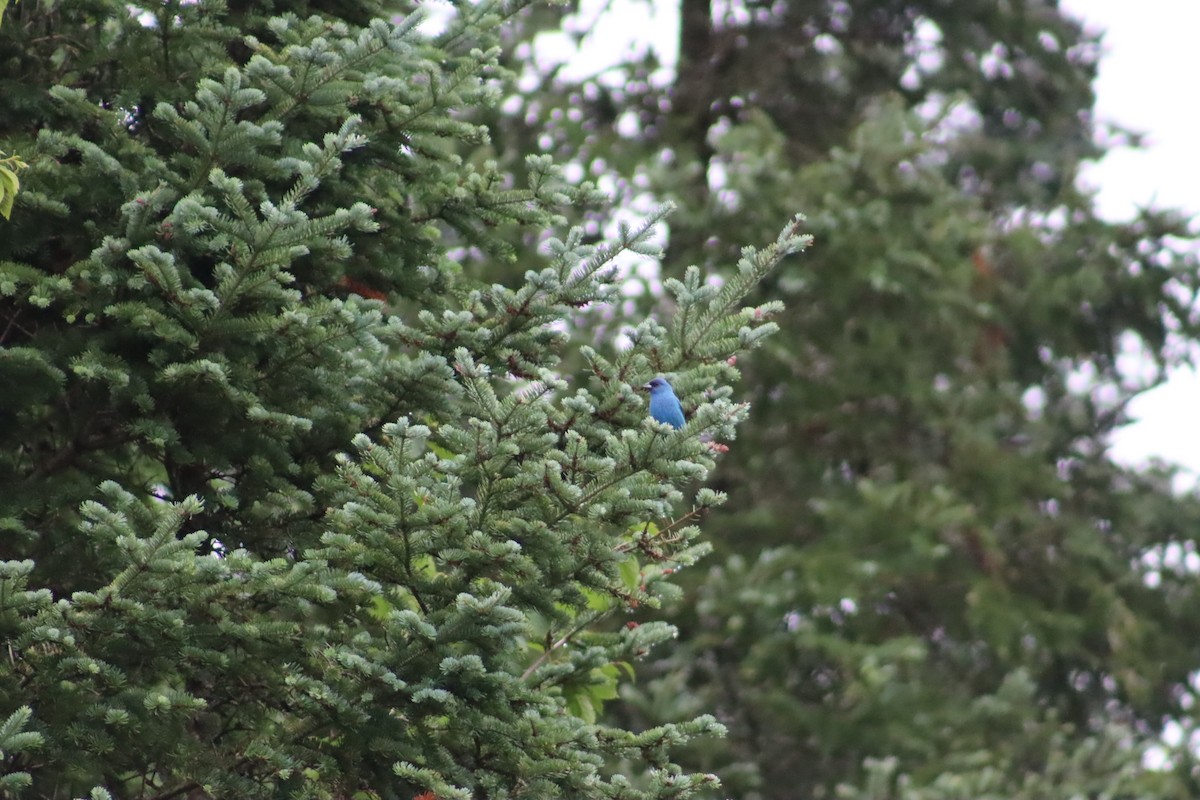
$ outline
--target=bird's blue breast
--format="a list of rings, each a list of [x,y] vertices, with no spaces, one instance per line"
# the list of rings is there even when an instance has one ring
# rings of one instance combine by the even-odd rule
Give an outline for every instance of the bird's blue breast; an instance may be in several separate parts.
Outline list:
[[[671,426],[678,429],[684,427],[685,423],[680,403],[673,393],[669,389],[652,392],[649,404],[650,415],[657,421]]]

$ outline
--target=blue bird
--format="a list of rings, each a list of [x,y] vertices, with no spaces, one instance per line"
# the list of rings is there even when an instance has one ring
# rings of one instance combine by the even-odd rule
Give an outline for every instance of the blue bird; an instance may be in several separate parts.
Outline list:
[[[677,429],[684,427],[685,421],[681,405],[670,384],[663,377],[656,377],[646,384],[642,388],[650,393],[649,406],[650,416],[655,420]]]

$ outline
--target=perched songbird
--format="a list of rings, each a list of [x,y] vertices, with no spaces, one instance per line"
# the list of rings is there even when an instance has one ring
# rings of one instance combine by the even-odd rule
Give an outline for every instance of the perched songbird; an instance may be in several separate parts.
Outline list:
[[[653,419],[677,429],[684,427],[685,421],[681,405],[670,384],[663,377],[656,377],[646,384],[642,388],[650,393],[649,406],[649,413]]]

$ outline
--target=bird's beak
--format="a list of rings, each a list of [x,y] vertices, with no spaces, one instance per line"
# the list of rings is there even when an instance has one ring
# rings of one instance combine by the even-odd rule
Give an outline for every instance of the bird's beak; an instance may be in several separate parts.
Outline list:
[[[638,387],[638,391],[643,391],[647,392],[651,391],[652,386],[648,383]]]

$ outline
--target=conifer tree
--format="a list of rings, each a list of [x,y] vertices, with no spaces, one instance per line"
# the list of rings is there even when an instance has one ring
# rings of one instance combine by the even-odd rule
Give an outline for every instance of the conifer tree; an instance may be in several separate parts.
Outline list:
[[[0,666],[0,785],[7,795],[52,798],[683,798],[715,782],[672,762],[675,745],[721,728],[710,716],[634,730],[596,722],[632,662],[673,634],[663,622],[619,625],[621,615],[674,596],[669,576],[702,553],[693,522],[723,496],[694,488],[747,410],[732,400],[733,357],[771,333],[776,303],[743,308],[743,300],[782,257],[805,246],[794,222],[761,250],[747,249],[719,288],[695,269],[667,286],[678,312],[627,327],[628,348],[609,340],[579,351],[587,371],[563,370],[568,327],[582,310],[614,299],[618,257],[653,258],[652,230],[665,210],[601,243],[564,228],[562,211],[600,198],[591,186],[568,187],[549,158],[531,155],[520,170],[523,183],[475,154],[489,134],[477,119],[500,95],[498,28],[521,3],[463,3],[442,33],[423,32],[419,15],[369,4],[168,2],[146,7],[102,1],[10,6],[0,32],[0,149],[22,152],[30,167],[0,240],[0,615],[7,650]],[[659,372],[672,374],[691,418],[680,432],[651,421],[634,387]],[[478,265],[495,256],[521,266],[520,279],[498,284]]]
[[[778,3],[679,0],[678,59],[665,64],[648,48],[592,77],[577,69],[533,71],[502,124],[512,153],[534,140],[552,142],[560,159],[635,196],[675,200],[664,273],[727,260],[732,233],[765,235],[783,209],[805,211],[817,246],[767,279],[761,297],[786,300],[780,334],[743,361],[752,419],[714,480],[731,499],[706,525],[716,551],[703,568],[684,575],[685,599],[672,608],[680,640],[645,663],[627,703],[610,709],[624,725],[649,725],[706,710],[730,728],[728,737],[698,742],[683,758],[724,778],[716,798],[747,800],[817,798],[1197,797],[1194,749],[1184,745],[1197,727],[1196,671],[1199,659],[1196,493],[1176,493],[1167,465],[1135,470],[1115,462],[1108,447],[1132,400],[1189,357],[1200,334],[1193,224],[1168,210],[1146,209],[1123,223],[1101,218],[1079,170],[1107,145],[1137,138],[1095,118],[1092,88],[1102,44],[1054,1],[800,0]],[[593,5],[561,6],[575,41],[617,61],[597,37]],[[648,292],[633,301],[651,309],[661,301]],[[1123,368],[1131,353],[1142,358],[1142,370]]]

